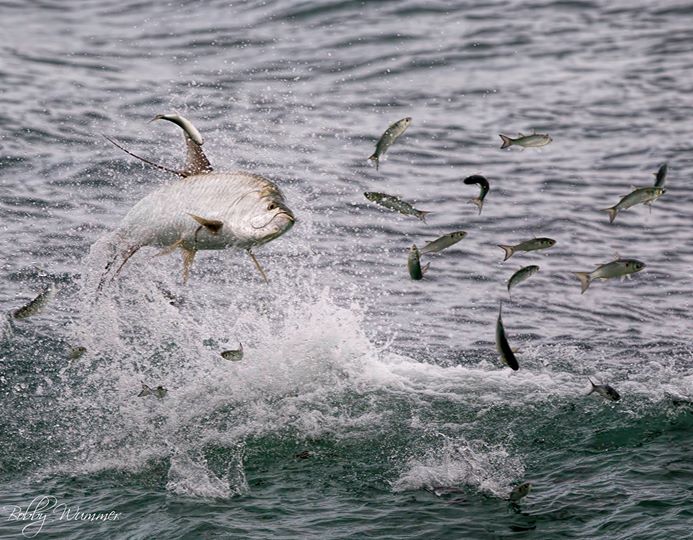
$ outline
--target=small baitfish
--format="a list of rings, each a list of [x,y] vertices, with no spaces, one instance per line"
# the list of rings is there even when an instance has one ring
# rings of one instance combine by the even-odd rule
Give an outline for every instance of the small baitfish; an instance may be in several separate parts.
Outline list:
[[[499,135],[503,142],[500,148],[504,149],[513,145],[524,147],[542,147],[552,142],[552,138],[547,134],[532,133],[531,135],[525,135],[521,133],[518,133],[518,137],[514,138],[501,134]]]
[[[595,392],[601,395],[607,399],[613,401],[620,401],[620,395],[614,388],[607,384],[602,384],[598,385],[593,382],[590,377],[588,379],[591,385],[591,389],[587,396]]]
[[[619,277],[630,277],[629,275],[640,271],[646,267],[645,263],[634,259],[618,259],[614,261],[600,265],[593,272],[575,272],[581,283],[581,294],[585,292],[593,280],[598,279],[604,280]]]
[[[513,370],[519,370],[519,364],[515,356],[513,351],[509,345],[505,332],[502,320],[502,300],[499,306],[499,310],[496,328],[496,341],[497,349],[501,356],[501,360]]]
[[[527,482],[523,482],[525,483],[520,484],[514,488],[511,492],[508,499],[512,502],[516,502],[528,495],[531,490],[531,483]]]
[[[508,282],[507,288],[510,295],[511,288],[517,285],[526,280],[540,270],[540,267],[536,265],[530,265],[520,269],[512,275]]]
[[[227,350],[220,353],[220,354],[224,359],[232,361],[242,361],[244,354],[242,343],[239,343],[239,349],[235,350]]]
[[[143,383],[142,384],[142,389],[140,393],[139,393],[137,397],[144,397],[154,395],[159,399],[164,398],[169,391],[162,386],[158,386],[154,389]]]
[[[394,196],[382,193],[374,192],[365,192],[364,195],[368,200],[386,208],[393,210],[405,215],[411,215],[416,217],[425,223],[426,221],[426,216],[431,212],[418,210],[408,203]]]
[[[550,248],[556,244],[556,240],[550,238],[543,237],[539,238],[535,238],[520,243],[514,246],[506,245],[497,245],[505,251],[504,261],[510,258],[514,254],[519,251],[526,252]]]
[[[392,124],[383,134],[377,143],[375,152],[367,159],[375,164],[376,170],[378,170],[380,158],[384,155],[389,148],[406,130],[412,123],[412,117],[406,117]]]
[[[57,290],[53,284],[50,285],[35,297],[35,298],[25,305],[13,312],[12,315],[15,319],[23,319],[38,314],[50,301],[54,297]]]
[[[457,243],[466,237],[467,233],[464,231],[456,231],[442,236],[435,240],[428,243],[421,248],[420,253],[434,253],[439,252]]]
[[[68,356],[70,360],[75,360],[81,358],[87,351],[86,347],[82,346],[77,346],[71,348],[68,353]]]
[[[481,214],[484,200],[486,196],[490,189],[489,183],[486,178],[480,175],[473,175],[464,179],[464,183],[468,185],[475,185],[475,184],[480,186],[480,192],[479,196],[469,201],[477,206],[479,211],[479,215]]]
[[[427,263],[423,268],[420,263],[420,253],[415,244],[414,243],[410,249],[408,257],[407,265],[408,269],[411,279],[416,280],[421,280],[423,276],[428,269],[431,263]]]
[[[609,222],[613,223],[619,211],[627,209],[638,204],[650,205],[667,191],[664,188],[655,186],[651,187],[638,188],[622,198],[615,206],[605,209],[609,216]]]

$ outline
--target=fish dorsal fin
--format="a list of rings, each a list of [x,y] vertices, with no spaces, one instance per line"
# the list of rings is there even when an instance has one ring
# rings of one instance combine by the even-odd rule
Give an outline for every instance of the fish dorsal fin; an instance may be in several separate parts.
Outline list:
[[[518,136],[521,137],[525,137],[525,136],[522,132],[518,132]]]
[[[207,173],[213,170],[210,163],[202,149],[203,141],[202,137],[199,132],[189,120],[177,114],[170,114],[168,115],[158,115],[151,121],[160,120],[167,120],[177,125],[183,129],[187,150],[186,162],[181,174],[184,176],[189,176]]]
[[[210,233],[215,235],[219,233],[219,232],[223,226],[223,222],[219,220],[215,220],[209,219],[189,213],[187,214],[191,217],[202,226],[208,229]]]

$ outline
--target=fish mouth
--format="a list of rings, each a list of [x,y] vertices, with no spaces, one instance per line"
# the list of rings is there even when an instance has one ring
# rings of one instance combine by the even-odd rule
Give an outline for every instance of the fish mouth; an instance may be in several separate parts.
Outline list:
[[[278,216],[284,216],[290,223],[289,227],[293,226],[296,220],[293,214],[290,210],[284,208],[280,208],[278,212],[277,212],[265,223],[263,225],[257,226],[251,223],[251,227],[257,230],[267,228]]]

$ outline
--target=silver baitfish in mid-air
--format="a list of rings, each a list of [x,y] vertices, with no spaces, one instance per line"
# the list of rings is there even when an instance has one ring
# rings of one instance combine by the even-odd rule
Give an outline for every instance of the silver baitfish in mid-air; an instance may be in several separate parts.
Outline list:
[[[479,196],[469,201],[477,206],[479,211],[479,215],[481,214],[484,201],[485,198],[490,189],[489,183],[486,178],[480,175],[473,175],[464,179],[464,183],[468,185],[473,185],[475,184],[480,186],[480,192]]]
[[[71,360],[76,360],[82,357],[87,351],[86,347],[82,346],[76,346],[71,348],[68,352],[68,358]]]
[[[501,356],[501,360],[513,370],[519,370],[519,364],[512,349],[509,345],[505,332],[502,320],[502,302],[501,300],[499,307],[496,329],[496,343],[497,349]]]
[[[405,215],[411,215],[416,217],[425,223],[426,221],[426,216],[431,212],[427,211],[418,210],[408,203],[394,196],[382,193],[374,192],[365,192],[364,195],[368,200],[386,208],[393,210]]]
[[[528,495],[531,490],[531,483],[525,482],[520,484],[513,489],[509,495],[509,500],[515,503],[523,498]]]
[[[668,170],[668,166],[665,162],[654,175],[656,178],[655,182],[654,187],[663,187],[665,183]]]
[[[51,284],[28,303],[13,312],[12,315],[15,319],[23,319],[38,314],[51,300],[55,295],[58,289],[52,284]]]
[[[648,187],[638,188],[622,198],[615,206],[605,209],[609,216],[609,222],[613,223],[619,211],[627,209],[635,205],[640,204],[650,205],[667,191],[661,187],[654,186],[652,187]]]
[[[422,267],[420,263],[420,253],[415,244],[414,243],[410,249],[408,257],[407,266],[411,279],[416,280],[421,280],[431,264],[429,263]]]
[[[581,283],[581,295],[585,292],[593,280],[598,279],[604,280],[619,277],[623,278],[627,277],[630,278],[630,274],[638,272],[645,268],[645,263],[634,259],[620,259],[600,265],[593,272],[574,272]]]
[[[179,249],[183,254],[183,282],[187,281],[195,255],[200,250],[240,249],[247,252],[263,278],[267,281],[265,274],[251,250],[277,238],[288,231],[296,221],[281,192],[275,183],[259,175],[241,171],[228,173],[214,172],[202,148],[202,137],[188,120],[178,115],[158,115],[155,120],[168,120],[183,128],[187,152],[186,164],[182,170],[170,169],[131,153],[111,139],[107,139],[126,152],[150,165],[178,175],[182,178],[151,193],[138,202],[123,219],[117,229],[97,242],[97,249],[102,249],[109,259],[98,288],[102,287],[108,275],[114,277],[134,254],[144,246],[164,247],[161,256]]]
[[[420,251],[422,253],[434,253],[439,252],[457,243],[466,237],[467,233],[464,231],[456,231],[442,236],[437,239],[430,242],[423,246]]]
[[[235,350],[227,350],[220,353],[220,354],[224,359],[232,361],[239,361],[243,360],[244,352],[242,343],[239,343],[239,349]]]
[[[502,144],[501,149],[504,149],[513,145],[524,147],[542,147],[552,142],[552,138],[547,134],[532,133],[531,135],[525,135],[521,133],[518,133],[518,137],[514,138],[501,134],[499,135],[502,140]]]
[[[595,392],[612,401],[620,401],[620,395],[614,388],[607,384],[602,384],[596,385],[589,377],[588,379],[591,385],[591,389],[587,396]]]
[[[505,254],[504,261],[508,259],[518,251],[526,252],[551,248],[556,244],[556,240],[550,238],[543,237],[539,238],[535,238],[520,243],[514,246],[506,245],[497,245],[504,250]]]
[[[153,389],[146,384],[142,383],[142,388],[140,392],[137,397],[146,397],[152,395],[156,396],[159,399],[161,399],[167,395],[168,391],[167,389],[160,385]]]
[[[512,275],[507,284],[507,289],[510,295],[511,288],[517,285],[526,280],[540,270],[540,267],[536,265],[530,265],[520,269]]]
[[[383,134],[377,143],[375,151],[368,159],[370,161],[374,163],[377,171],[379,168],[379,163],[380,159],[394,142],[401,136],[412,123],[412,117],[406,117],[392,124]]]

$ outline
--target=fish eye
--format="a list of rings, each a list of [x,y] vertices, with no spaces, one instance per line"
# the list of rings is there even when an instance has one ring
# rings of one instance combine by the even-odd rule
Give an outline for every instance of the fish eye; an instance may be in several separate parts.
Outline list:
[[[277,207],[276,203],[272,202],[268,204],[267,209],[269,211],[276,209]]]

